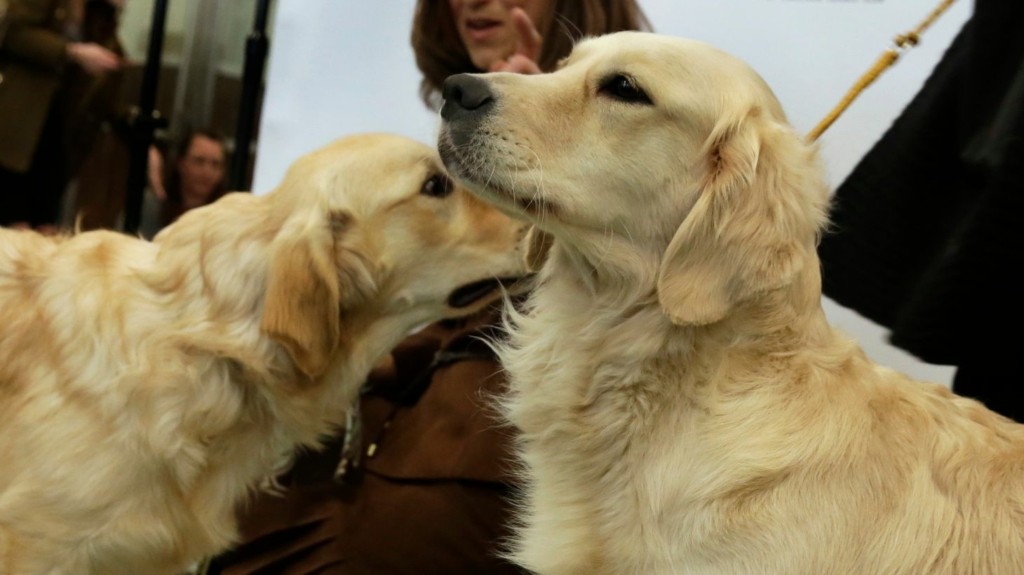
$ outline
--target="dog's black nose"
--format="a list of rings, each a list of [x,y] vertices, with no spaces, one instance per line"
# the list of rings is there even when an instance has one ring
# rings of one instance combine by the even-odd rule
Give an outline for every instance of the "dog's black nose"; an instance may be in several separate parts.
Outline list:
[[[484,113],[493,105],[495,98],[488,82],[473,74],[456,74],[449,77],[443,82],[442,93],[444,104],[441,110],[441,116],[446,120],[450,120],[455,116],[467,112],[478,114]]]

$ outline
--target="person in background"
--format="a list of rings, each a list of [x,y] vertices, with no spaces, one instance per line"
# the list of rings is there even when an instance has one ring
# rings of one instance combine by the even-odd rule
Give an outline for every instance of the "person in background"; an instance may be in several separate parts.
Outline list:
[[[990,409],[1024,423],[1024,403],[1017,387],[1020,368],[1013,331],[1021,315],[1021,291],[1012,275],[1021,257],[1020,215],[1024,212],[1024,34],[1024,3],[999,0],[975,0],[973,12],[918,93],[835,192],[831,231],[820,242],[824,295],[889,329],[889,341],[927,363],[955,366],[952,391],[981,401]]]
[[[130,174],[132,129],[134,106],[126,100],[122,86],[129,70],[123,69],[81,84],[82,103],[74,114],[78,128],[69,135],[69,148],[73,151],[72,168],[73,178],[65,201],[63,225],[83,231],[94,229],[111,229],[115,227],[124,208]],[[115,37],[124,0],[109,2],[101,0],[87,0],[85,37],[108,39]]]
[[[0,49],[0,225],[36,228],[45,232],[54,232],[59,222],[62,198],[70,180],[88,149],[96,133],[90,125],[97,101],[109,93],[98,86],[115,76],[122,64],[122,48],[114,31],[120,0],[9,0],[6,17],[6,30]]]
[[[501,423],[490,401],[506,387],[503,372],[486,340],[500,338],[500,303],[471,318],[435,323],[408,337],[370,376],[350,425],[320,452],[304,454],[279,481],[282,495],[262,493],[240,515],[243,540],[234,551],[216,559],[208,572],[235,575],[262,573],[360,575],[508,575],[524,573],[500,556],[502,541],[509,533],[515,486],[512,451],[514,432]],[[448,74],[486,70],[532,73],[550,70],[580,36],[650,27],[635,0],[419,0],[413,21],[412,44],[423,79],[421,95],[428,107],[436,109],[441,84]]]
[[[180,139],[169,164],[171,168],[164,180],[165,164],[162,153],[155,146],[150,148],[148,167],[149,190],[145,202],[140,230],[144,237],[152,238],[158,231],[175,220],[188,210],[214,202],[226,193],[226,169],[227,153],[225,139],[219,132],[210,128],[190,130]]]

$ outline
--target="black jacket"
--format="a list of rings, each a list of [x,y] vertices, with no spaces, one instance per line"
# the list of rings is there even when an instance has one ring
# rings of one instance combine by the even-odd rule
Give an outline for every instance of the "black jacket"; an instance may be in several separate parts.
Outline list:
[[[833,227],[820,244],[825,295],[891,330],[891,342],[930,363],[962,366],[977,363],[1006,366],[1008,370],[988,369],[1009,379],[1014,358],[1008,346],[1019,338],[1013,331],[1021,312],[1020,290],[1014,280],[1020,262],[1024,185],[1024,116],[1024,1],[978,0],[972,15],[914,99],[836,191],[832,215]],[[958,389],[955,381],[954,390],[972,396],[973,390]],[[1006,379],[993,385],[1012,385]]]

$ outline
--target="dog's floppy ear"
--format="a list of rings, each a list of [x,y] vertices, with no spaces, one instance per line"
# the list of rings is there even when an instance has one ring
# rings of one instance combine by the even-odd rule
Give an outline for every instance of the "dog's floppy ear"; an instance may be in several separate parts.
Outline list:
[[[333,227],[329,221],[321,221],[314,216],[304,221],[294,220],[286,223],[272,242],[261,330],[282,344],[302,371],[311,378],[316,378],[324,372],[340,341],[340,289],[334,252]]]
[[[663,256],[658,277],[658,298],[663,311],[676,324],[702,325],[722,320],[735,305],[759,293],[785,285],[805,263],[806,253],[787,211],[797,199],[787,186],[795,185],[787,176],[787,155],[796,154],[795,150],[772,149],[786,138],[777,133],[781,128],[757,109],[739,118],[725,119],[714,129],[702,152],[707,174],[699,186],[698,199],[676,232]]]

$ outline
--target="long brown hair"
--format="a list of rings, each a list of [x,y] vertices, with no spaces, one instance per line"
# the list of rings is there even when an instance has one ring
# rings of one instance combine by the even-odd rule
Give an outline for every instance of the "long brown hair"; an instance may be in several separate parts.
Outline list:
[[[652,30],[651,25],[636,0],[553,0],[553,15],[540,31],[544,40],[538,64],[543,71],[551,71],[560,59],[568,55],[577,41],[586,36],[593,36],[625,30]],[[444,80],[453,73],[478,72],[460,38],[450,6],[450,0],[418,0],[413,22],[411,41],[417,65],[423,76],[420,83],[420,97],[429,108],[436,109],[440,103],[440,90]]]

